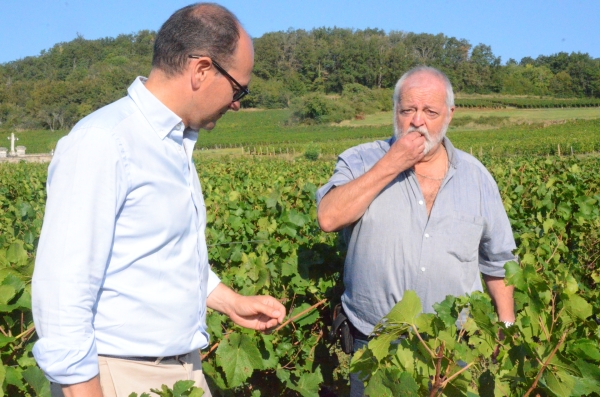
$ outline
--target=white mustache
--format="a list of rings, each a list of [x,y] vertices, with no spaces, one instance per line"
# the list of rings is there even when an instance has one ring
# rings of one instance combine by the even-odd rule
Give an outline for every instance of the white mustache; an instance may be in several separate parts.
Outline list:
[[[423,126],[417,128],[413,126],[410,126],[407,131],[401,135],[405,135],[412,132],[417,132],[421,134],[426,140],[427,142],[431,142],[432,140],[427,128]]]

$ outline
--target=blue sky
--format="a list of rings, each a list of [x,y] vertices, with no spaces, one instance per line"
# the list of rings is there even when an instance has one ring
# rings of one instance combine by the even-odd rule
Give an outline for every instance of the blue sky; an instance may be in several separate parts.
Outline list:
[[[592,57],[600,58],[600,0],[503,0],[435,0],[423,1],[387,0],[372,1],[358,0],[216,0],[221,4],[233,11],[253,37],[258,37],[267,32],[285,30],[289,28],[309,29],[324,26],[363,29],[368,27],[409,32],[439,34],[467,39],[472,45],[483,43],[491,46],[495,56],[501,56],[503,63],[512,58],[519,60],[525,56],[550,55],[561,51],[572,52],[588,52]],[[78,33],[87,39],[116,36],[122,33],[132,33],[143,29],[156,30],[177,9],[190,3],[184,0],[0,0],[2,15],[0,19],[0,64],[29,56],[34,56],[58,43],[73,40]]]

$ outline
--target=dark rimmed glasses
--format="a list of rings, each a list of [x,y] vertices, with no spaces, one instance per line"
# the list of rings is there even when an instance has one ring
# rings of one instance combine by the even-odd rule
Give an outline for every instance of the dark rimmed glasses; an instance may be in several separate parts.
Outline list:
[[[233,96],[232,102],[236,102],[241,100],[242,98],[250,93],[247,86],[243,86],[238,82],[217,63],[216,61],[209,57],[217,70],[231,81],[235,85],[235,90]],[[205,56],[199,55],[188,55],[189,58],[198,59]]]

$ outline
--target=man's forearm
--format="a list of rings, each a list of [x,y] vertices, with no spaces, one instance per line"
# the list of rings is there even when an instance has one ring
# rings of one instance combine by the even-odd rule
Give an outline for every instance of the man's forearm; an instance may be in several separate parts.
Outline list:
[[[386,172],[384,168],[378,163],[370,170],[358,178],[343,185],[330,190],[323,198],[320,203],[318,209],[318,222],[323,231],[330,232],[335,231],[352,224],[362,217],[367,208],[379,193],[395,178],[397,174]]]
[[[286,310],[284,306],[277,300],[270,296],[244,296],[237,293],[225,285],[221,283],[208,295],[206,303],[208,307],[228,315],[234,323],[244,327],[261,331],[266,331],[271,328],[282,322],[285,316]]]
[[[395,141],[385,155],[368,171],[354,180],[332,190],[323,197],[319,205],[317,217],[320,227],[327,232],[335,231],[352,224],[362,217],[367,208],[379,193],[402,172],[410,168],[424,157],[423,153],[425,140],[418,132],[412,132]]]
[[[513,286],[506,285],[504,278],[485,275],[483,277],[490,295],[495,306],[498,315],[499,321],[510,322],[515,322],[514,303],[514,299],[513,294],[514,290]]]
[[[76,384],[70,385],[62,385],[62,390],[65,397],[103,397],[103,395],[98,375],[95,377],[87,381]]]
[[[215,289],[208,295],[206,303],[208,308],[215,310],[226,315],[230,315],[231,312],[239,295],[234,291],[232,289],[221,283],[219,283]]]

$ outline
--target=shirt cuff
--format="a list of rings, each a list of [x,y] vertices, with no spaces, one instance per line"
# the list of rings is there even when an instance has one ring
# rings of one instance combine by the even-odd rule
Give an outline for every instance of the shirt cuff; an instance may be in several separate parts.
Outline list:
[[[508,261],[504,260],[495,262],[491,261],[480,261],[479,266],[481,273],[494,277],[505,277],[505,271],[504,266]]]
[[[209,273],[207,285],[207,296],[210,295],[220,282],[220,280],[218,276],[210,269],[209,268]]]
[[[74,349],[72,344],[66,345],[49,338],[43,337],[36,342],[33,349],[33,354],[39,366],[43,371],[50,382],[67,385],[79,383],[87,381],[98,375],[99,371],[98,358],[95,341],[95,336],[92,335],[80,344],[78,349]]]
[[[341,186],[349,182],[349,180],[340,178],[336,178],[335,175],[327,183],[317,190],[316,195],[316,201],[317,207],[319,206],[320,202],[325,195],[331,190],[336,187]]]

